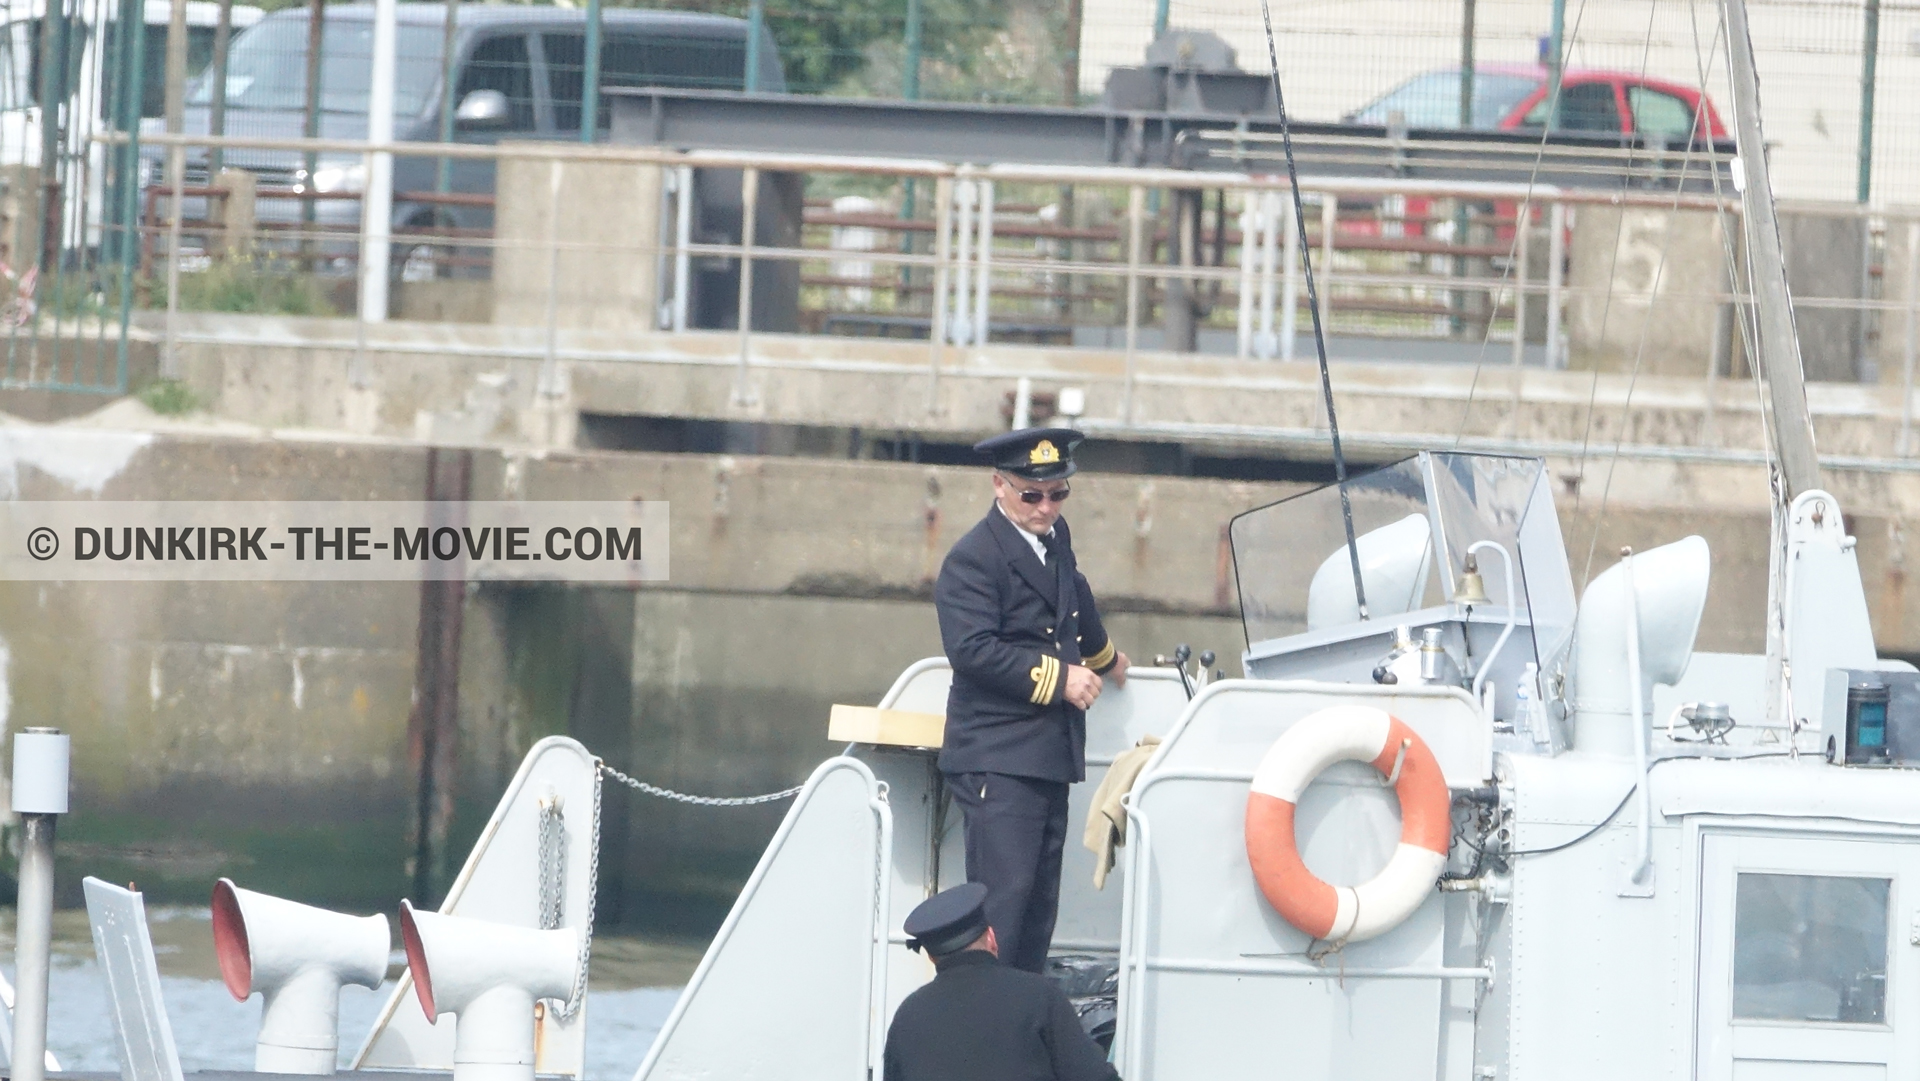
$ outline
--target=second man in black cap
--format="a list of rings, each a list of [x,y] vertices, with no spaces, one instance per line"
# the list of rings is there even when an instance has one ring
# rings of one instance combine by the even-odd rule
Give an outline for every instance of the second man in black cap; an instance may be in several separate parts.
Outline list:
[[[974,448],[992,461],[994,502],[982,520],[949,551],[936,584],[935,598],[943,642],[953,673],[940,767],[964,818],[967,878],[987,886],[986,914],[1006,963],[1035,973],[1044,970],[1058,907],[1061,859],[1066,837],[1068,784],[1084,780],[1085,711],[1101,693],[1103,678],[1124,686],[1129,661],[1108,638],[1087,580],[1079,573],[1062,511],[1076,467],[1071,454],[1083,437],[1076,430],[1051,428],[1014,431],[983,441]]]
[[[1119,1081],[1101,1049],[1083,1029],[1068,998],[1045,977],[1015,970],[996,961],[999,947],[984,910],[986,890],[975,882],[944,891],[916,907],[903,924],[910,949],[925,951],[937,966],[935,980],[906,996],[893,1017],[886,1040],[883,1081]]]

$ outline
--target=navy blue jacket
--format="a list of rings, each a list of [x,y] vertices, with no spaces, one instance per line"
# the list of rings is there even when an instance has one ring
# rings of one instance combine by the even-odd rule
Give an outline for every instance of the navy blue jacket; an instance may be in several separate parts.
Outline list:
[[[1103,673],[1114,665],[1117,654],[1101,622],[1090,587],[1077,568],[1065,519],[1055,522],[1056,553],[1044,565],[1017,528],[997,507],[990,506],[984,518],[955,544],[944,561],[934,592],[944,648],[953,670],[939,769],[947,773],[993,772],[1063,782],[1084,780],[1085,717],[1064,698],[1066,665],[1080,664]]]
[[[1120,1081],[1101,1048],[1086,1034],[1068,998],[1045,977],[1003,965],[985,951],[967,950],[939,960],[934,981],[913,991],[900,1004],[890,1025],[884,1052],[883,1081]]]

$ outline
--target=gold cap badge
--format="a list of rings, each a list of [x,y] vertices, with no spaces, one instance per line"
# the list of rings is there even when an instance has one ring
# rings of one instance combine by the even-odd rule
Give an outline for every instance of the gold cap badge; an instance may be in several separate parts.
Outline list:
[[[1029,455],[1029,465],[1035,465],[1054,464],[1060,462],[1060,453],[1051,441],[1043,439],[1036,444]]]

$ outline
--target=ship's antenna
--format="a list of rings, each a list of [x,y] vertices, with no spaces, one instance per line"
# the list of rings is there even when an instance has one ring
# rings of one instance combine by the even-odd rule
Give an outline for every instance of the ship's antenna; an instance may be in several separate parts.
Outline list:
[[[1318,367],[1331,438],[1331,446],[1358,612],[1362,620],[1369,619],[1349,493],[1346,486],[1347,473],[1334,404],[1325,337],[1311,262],[1311,246],[1303,242],[1299,247],[1318,360]],[[1280,81],[1275,43],[1268,0],[1261,0],[1273,89],[1279,117],[1297,235],[1304,237],[1306,233],[1303,207],[1288,118]]]

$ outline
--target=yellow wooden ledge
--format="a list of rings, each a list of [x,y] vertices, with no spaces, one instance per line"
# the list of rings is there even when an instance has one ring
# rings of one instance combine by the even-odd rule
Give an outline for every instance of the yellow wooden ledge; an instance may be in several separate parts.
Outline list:
[[[939,748],[943,742],[945,719],[943,715],[891,709],[836,704],[831,707],[828,736],[833,742],[851,742],[904,747]]]

